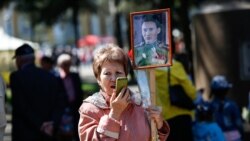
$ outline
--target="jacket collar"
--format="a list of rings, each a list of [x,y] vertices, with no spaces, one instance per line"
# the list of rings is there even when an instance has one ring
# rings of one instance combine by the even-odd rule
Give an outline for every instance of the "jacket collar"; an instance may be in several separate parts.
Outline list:
[[[92,96],[90,96],[84,100],[82,101],[85,102],[92,103],[94,105],[102,109],[110,109],[110,105],[108,104],[109,102],[109,98],[105,98],[105,93],[101,91],[99,92],[94,93]],[[136,97],[134,93],[131,92],[132,104],[139,105],[143,104],[141,102],[141,98]]]
[[[22,70],[30,68],[34,68],[35,66],[35,64],[33,63],[25,63],[27,64],[23,64],[21,67],[21,71]]]
[[[90,96],[83,101],[84,102],[92,103],[94,105],[100,108],[104,109],[108,109],[110,108],[105,99],[103,95],[101,93],[103,92],[99,92],[95,93],[91,96]]]

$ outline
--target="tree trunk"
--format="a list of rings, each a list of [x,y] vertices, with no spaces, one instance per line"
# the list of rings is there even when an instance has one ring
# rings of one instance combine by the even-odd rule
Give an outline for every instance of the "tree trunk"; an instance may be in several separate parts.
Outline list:
[[[79,8],[77,4],[78,3],[74,3],[72,7],[73,9],[73,13],[72,20],[74,31],[75,41],[75,45],[77,48],[77,43],[79,39],[78,24],[78,20]]]
[[[189,17],[188,16],[189,0],[181,0],[181,5],[180,12],[181,22],[180,20],[182,31],[183,29],[184,37],[185,47],[187,51],[188,57],[190,60],[190,65],[191,65],[190,70],[190,74],[193,78],[193,65],[192,61],[193,63],[192,57],[193,59],[192,55],[191,44],[191,31],[189,27],[190,25]]]

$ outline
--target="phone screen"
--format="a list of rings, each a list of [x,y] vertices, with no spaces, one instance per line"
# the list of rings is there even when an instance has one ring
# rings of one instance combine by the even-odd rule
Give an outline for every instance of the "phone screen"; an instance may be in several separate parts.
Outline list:
[[[116,96],[118,96],[118,95],[122,89],[122,88],[127,87],[128,81],[127,77],[118,77],[116,80]]]

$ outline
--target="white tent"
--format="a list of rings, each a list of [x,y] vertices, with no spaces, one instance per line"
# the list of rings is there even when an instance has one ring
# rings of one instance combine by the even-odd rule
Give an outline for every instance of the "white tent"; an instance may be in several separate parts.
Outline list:
[[[24,40],[14,37],[12,37],[6,34],[0,26],[0,51],[14,50],[18,47],[25,43],[29,44],[30,45],[35,48],[39,47],[38,46],[38,43],[35,43],[30,41]]]

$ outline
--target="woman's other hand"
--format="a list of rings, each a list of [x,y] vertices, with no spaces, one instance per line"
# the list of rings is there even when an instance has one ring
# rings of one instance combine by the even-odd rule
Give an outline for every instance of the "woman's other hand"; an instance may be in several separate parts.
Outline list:
[[[110,106],[111,110],[109,114],[109,117],[113,118],[117,120],[121,120],[120,119],[122,113],[126,108],[130,102],[130,96],[129,89],[127,88],[123,88],[117,97],[116,96],[115,91],[112,95],[110,101]]]
[[[162,113],[162,111],[161,107],[153,106],[151,106],[146,109],[148,111],[150,119],[153,119],[155,121],[157,128],[157,129],[161,129],[161,128],[163,125],[163,120],[164,120],[161,111]]]

